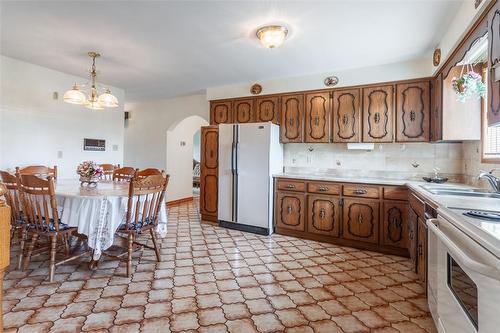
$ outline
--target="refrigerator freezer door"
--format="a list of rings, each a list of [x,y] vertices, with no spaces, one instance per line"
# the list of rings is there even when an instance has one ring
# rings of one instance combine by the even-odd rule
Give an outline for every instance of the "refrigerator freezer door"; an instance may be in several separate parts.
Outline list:
[[[270,174],[269,173],[269,158],[271,130],[271,123],[256,123],[252,124],[245,124],[239,126],[238,161],[237,159],[238,175],[238,210],[238,214],[237,223],[264,228],[269,228],[268,218],[269,214],[269,205],[268,194],[270,190],[269,185]]]
[[[233,135],[236,125],[226,124],[221,124],[219,128],[219,177],[218,184],[219,188],[218,193],[218,219],[224,221],[231,222],[235,222],[234,215],[233,202],[234,198],[233,193],[233,174],[234,170],[233,165],[234,164],[233,157],[234,146],[233,145]]]

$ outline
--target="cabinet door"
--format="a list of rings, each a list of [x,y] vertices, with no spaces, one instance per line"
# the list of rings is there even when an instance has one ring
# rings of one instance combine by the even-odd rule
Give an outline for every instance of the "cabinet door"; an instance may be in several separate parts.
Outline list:
[[[218,130],[217,126],[207,126],[201,128],[201,134],[200,179],[200,213],[202,214],[202,218],[213,221],[217,221],[218,195]]]
[[[417,270],[417,230],[418,216],[413,209],[409,208],[408,217],[408,248],[411,260],[412,260],[415,273]]]
[[[396,125],[396,141],[403,142],[422,142],[429,141],[430,117],[429,119],[430,109],[430,85],[429,81],[422,81],[413,83],[401,84],[397,84],[396,88],[397,92]]]
[[[217,101],[211,102],[210,119],[210,124],[215,125],[222,123],[230,123],[233,121],[232,116],[232,101]]]
[[[374,243],[378,243],[379,215],[379,201],[374,201],[359,199],[344,199],[343,218],[343,238],[353,240]]]
[[[499,33],[500,27],[500,4],[497,3],[490,11],[488,15],[488,71],[489,69],[488,78],[488,97],[488,105],[487,122],[489,126],[500,124],[500,80],[496,80],[496,78],[500,78],[500,37]]]
[[[430,134],[430,141],[438,141],[442,140],[442,117],[443,107],[442,109],[443,101],[443,74],[441,73],[432,81],[431,90],[431,104],[430,123],[431,127]]]
[[[301,231],[305,231],[305,198],[303,194],[285,192],[277,192],[276,217],[276,227],[281,228],[294,230]]]
[[[280,128],[281,134],[281,143],[303,142],[304,136],[304,96],[300,94],[298,95],[291,95],[283,96],[281,100],[281,124]]]
[[[393,85],[388,86],[381,86],[366,88],[363,89],[363,142],[393,142],[393,112],[394,106]]]
[[[408,210],[408,203],[385,201],[384,204],[382,225],[381,238],[383,245],[404,248],[408,248],[408,226],[407,222]]]
[[[333,122],[332,126],[333,132],[333,142],[361,142],[361,130],[360,107],[360,93],[359,89],[351,89],[349,90],[341,90],[333,92]]]
[[[427,279],[427,227],[424,221],[419,216],[417,226],[418,231],[417,244],[417,274],[420,280],[425,283]]]
[[[305,141],[313,143],[316,142],[330,142],[330,92],[319,92],[317,93],[310,93],[305,95],[306,107],[305,105],[306,125]]]
[[[307,228],[307,232],[317,234],[327,235],[335,237],[339,237],[340,227],[340,214],[339,210],[340,208],[339,199],[333,196],[319,195],[308,195],[308,209]]]
[[[237,123],[246,123],[253,122],[255,117],[254,116],[254,103],[253,99],[244,99],[240,100],[236,100],[233,102],[234,116],[234,122]]]
[[[279,96],[274,96],[272,97],[257,98],[256,103],[256,122],[272,122],[278,125],[279,121]]]

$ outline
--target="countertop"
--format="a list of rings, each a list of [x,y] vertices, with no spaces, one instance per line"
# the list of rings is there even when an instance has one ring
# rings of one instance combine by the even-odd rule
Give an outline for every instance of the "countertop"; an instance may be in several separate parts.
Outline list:
[[[454,195],[437,195],[429,192],[421,186],[430,184],[423,181],[362,176],[358,177],[337,175],[317,174],[280,173],[272,176],[279,178],[284,178],[310,180],[372,184],[383,185],[393,185],[406,186],[436,209],[439,215],[468,235],[500,259],[500,222],[490,221],[467,217],[463,213],[470,210],[482,210],[500,212],[500,199],[462,196]],[[444,184],[432,184],[432,186],[440,187],[463,188],[471,188],[471,186],[457,183],[448,183]]]

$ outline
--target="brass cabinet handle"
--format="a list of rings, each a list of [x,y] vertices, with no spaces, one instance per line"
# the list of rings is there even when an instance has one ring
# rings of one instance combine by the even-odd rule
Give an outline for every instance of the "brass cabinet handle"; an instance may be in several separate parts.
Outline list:
[[[363,222],[363,218],[362,214],[358,214],[358,222],[357,220],[358,224],[362,224]]]
[[[325,209],[323,208],[320,209],[320,215],[319,213],[320,219],[324,219],[325,217]]]
[[[416,120],[416,114],[414,110],[411,110],[410,113],[410,121],[412,122]]]
[[[319,126],[319,118],[317,115],[315,118],[315,125],[318,126]]]
[[[359,195],[363,194],[367,194],[367,190],[363,189],[356,189],[352,192],[354,192],[354,194],[358,194]]]
[[[422,244],[419,244],[417,250],[418,255],[420,258],[423,254]]]
[[[293,126],[294,124],[294,119],[292,118],[290,118],[289,122],[290,126]]]
[[[325,192],[329,190],[328,187],[324,187],[322,186],[318,188],[318,191],[323,192]]]
[[[213,158],[214,152],[213,154],[213,150],[210,150],[210,158]]]
[[[291,189],[295,188],[295,185],[291,184],[288,184],[286,187],[286,188]]]
[[[344,114],[342,118],[342,123],[345,125],[349,124],[348,123],[348,119],[347,115]]]
[[[290,214],[292,213],[292,207],[289,205],[287,209],[289,215]]]

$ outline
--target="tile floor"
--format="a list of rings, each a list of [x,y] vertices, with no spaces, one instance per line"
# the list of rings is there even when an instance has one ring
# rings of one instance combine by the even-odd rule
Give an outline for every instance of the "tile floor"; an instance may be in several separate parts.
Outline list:
[[[277,235],[266,237],[234,231],[200,223],[195,203],[172,208],[169,213],[169,236],[162,241],[162,262],[155,264],[153,251],[136,252],[133,278],[121,277],[125,266],[114,261],[104,261],[98,270],[90,272],[85,263],[61,266],[56,270],[56,283],[43,282],[48,273],[42,261],[35,261],[26,273],[13,270],[6,274],[4,302],[4,324],[7,332],[256,332],[346,332],[436,332],[429,313],[422,285],[417,282],[408,259]]]

